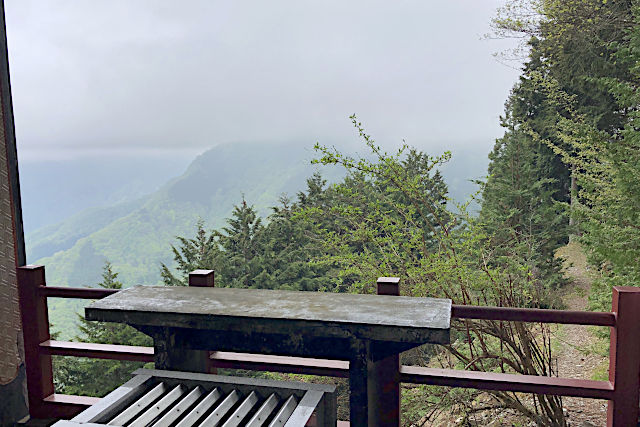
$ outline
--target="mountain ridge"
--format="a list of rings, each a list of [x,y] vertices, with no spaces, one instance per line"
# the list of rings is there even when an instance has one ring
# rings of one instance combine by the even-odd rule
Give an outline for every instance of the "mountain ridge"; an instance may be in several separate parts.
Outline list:
[[[309,164],[310,150],[288,145],[279,146],[254,144],[228,145],[214,147],[196,158],[182,175],[170,180],[151,195],[131,202],[75,216],[55,227],[54,237],[33,240],[29,246],[31,257],[47,267],[47,281],[53,285],[85,286],[99,282],[104,261],[111,261],[124,284],[160,284],[159,263],[170,263],[172,259],[170,247],[177,235],[192,235],[197,220],[203,219],[208,227],[221,227],[235,204],[241,202],[243,195],[264,217],[283,192],[293,196],[305,186],[306,179],[316,168]],[[77,219],[85,219],[91,215],[104,217],[104,221],[83,233],[78,232],[70,238],[76,241],[63,241],[61,237]],[[35,257],[39,253],[44,253],[46,243],[59,244],[59,251],[43,257]],[[36,237],[45,235],[45,229],[34,233]],[[108,215],[109,208],[121,215]]]
[[[328,182],[336,182],[344,173],[338,168],[310,165],[316,154],[312,149],[300,145],[284,144],[237,143],[218,145],[197,156],[182,174],[167,181],[151,194],[111,206],[88,209],[57,224],[45,227],[27,235],[28,261],[46,265],[48,283],[60,286],[88,286],[98,282],[105,260],[111,262],[126,287],[136,284],[161,284],[160,263],[172,264],[171,246],[177,236],[191,236],[199,219],[204,220],[207,228],[219,228],[225,225],[225,220],[243,197],[264,217],[270,215],[270,207],[276,205],[280,196],[286,194],[292,198],[306,187],[306,179],[319,169]],[[475,152],[468,150],[454,155],[452,161],[441,168],[454,199],[461,201],[474,191],[469,179],[478,178],[486,171],[486,161],[480,163]]]

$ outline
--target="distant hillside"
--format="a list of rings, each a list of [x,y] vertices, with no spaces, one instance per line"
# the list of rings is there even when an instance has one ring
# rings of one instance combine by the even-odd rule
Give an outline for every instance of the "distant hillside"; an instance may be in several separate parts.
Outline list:
[[[217,228],[223,226],[234,205],[239,203],[244,195],[248,203],[254,204],[263,217],[270,213],[270,209],[284,192],[294,199],[297,192],[306,188],[306,179],[318,170],[330,181],[336,182],[343,173],[339,167],[316,167],[309,163],[317,154],[308,147],[262,145],[258,144],[231,144],[218,146],[197,157],[181,175],[162,185],[156,185],[159,189],[151,194],[104,207],[94,207],[78,213],[55,225],[49,225],[27,235],[27,256],[30,263],[45,264],[48,284],[63,286],[93,286],[101,280],[102,267],[107,259],[111,262],[125,286],[160,284],[160,263],[172,264],[170,246],[178,235],[192,236],[197,220],[201,217],[209,228]],[[466,199],[477,187],[468,180],[481,178],[486,173],[487,157],[471,150],[453,152],[453,160],[442,168],[451,196],[458,201]],[[73,338],[75,331],[76,313],[85,305],[86,301],[54,299],[50,301],[50,318],[61,338]],[[54,190],[47,197],[56,198]]]
[[[28,261],[46,265],[48,282],[52,285],[85,286],[97,283],[100,279],[102,264],[109,259],[125,285],[160,283],[159,264],[172,262],[170,246],[178,235],[192,235],[197,219],[202,218],[208,227],[216,228],[224,225],[234,205],[239,203],[243,196],[250,204],[254,204],[263,217],[284,193],[293,198],[297,192],[305,188],[306,179],[319,168],[309,163],[316,153],[309,148],[286,145],[277,146],[245,143],[218,146],[197,157],[182,175],[168,182],[151,195],[105,207],[88,209],[57,224],[45,227],[26,236]],[[486,169],[486,160],[471,151],[454,152],[453,160],[442,169],[453,199],[463,200],[477,188],[469,180],[481,177]],[[333,182],[343,172],[338,168],[326,167],[319,170]]]
[[[27,235],[27,255],[28,263],[71,248],[78,240],[91,234],[103,228],[119,218],[128,214],[145,203],[150,197],[143,197],[130,201],[122,202],[110,207],[96,207],[87,209],[69,218],[63,222],[43,227]]]
[[[20,160],[20,179],[24,227],[27,235],[48,225],[54,225],[89,208],[110,207],[123,202],[130,202],[155,191],[168,180],[181,174],[194,156],[177,152],[170,154],[142,155],[100,155],[62,160]]]
[[[111,261],[126,285],[160,283],[159,264],[171,262],[170,244],[174,242],[177,235],[192,235],[197,219],[202,218],[209,227],[220,227],[233,208],[244,196],[248,202],[255,205],[263,216],[284,192],[292,197],[306,186],[306,179],[316,168],[309,163],[314,154],[312,150],[291,146],[266,146],[259,144],[230,144],[216,147],[197,157],[183,175],[170,181],[150,196],[110,207],[86,211],[59,224],[34,232],[27,245],[31,260],[46,266],[48,284],[55,285],[86,286],[98,283],[105,259]]]

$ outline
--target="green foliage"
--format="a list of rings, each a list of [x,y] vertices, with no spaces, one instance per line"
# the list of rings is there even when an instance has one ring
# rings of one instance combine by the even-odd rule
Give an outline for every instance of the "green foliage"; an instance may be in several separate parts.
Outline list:
[[[315,226],[307,221],[300,213],[302,206],[322,210],[328,201],[325,189],[326,182],[318,172],[307,180],[307,192],[299,192],[297,203],[293,203],[286,197],[280,198],[280,205],[273,208],[273,213],[268,217],[269,221],[262,234],[263,248],[262,263],[263,269],[256,281],[261,288],[309,291],[326,290],[332,287],[328,273],[331,267],[315,261],[323,254],[321,245],[313,231]]]
[[[297,203],[292,203],[284,195],[280,200],[280,205],[272,208],[272,213],[266,226],[262,225],[262,219],[258,217],[255,209],[244,200],[234,208],[231,218],[227,219],[227,227],[207,232],[202,221],[197,222],[196,237],[189,239],[178,236],[179,248],[172,246],[177,269],[175,274],[163,263],[162,272],[165,285],[185,285],[189,272],[198,269],[213,269],[216,273],[216,285],[227,287],[302,290],[327,289],[326,275],[327,267],[314,262],[314,256],[322,253],[318,251],[319,244],[313,237],[312,226],[299,214],[300,206],[317,207],[327,202],[324,192],[326,183],[318,173],[307,180],[308,187],[307,192],[299,192]]]
[[[480,219],[491,236],[498,263],[507,264],[511,258],[520,258],[546,287],[558,287],[564,283],[560,270],[561,265],[560,260],[554,257],[555,250],[567,242],[568,232],[568,219],[565,206],[561,201],[566,195],[557,187],[558,179],[553,177],[549,166],[557,156],[544,144],[535,140],[513,125],[505,134],[503,138],[498,139],[490,156],[489,177],[483,188]]]
[[[228,226],[223,228],[220,237],[220,244],[225,254],[225,261],[222,268],[223,283],[227,286],[245,288],[256,288],[261,287],[258,279],[258,275],[262,269],[260,256],[263,252],[263,243],[261,236],[263,231],[262,220],[257,215],[255,208],[247,204],[243,198],[241,204],[234,207],[232,217],[227,220]]]
[[[518,254],[519,247],[511,248],[511,253],[496,251],[497,231],[466,213],[466,205],[461,205],[457,214],[448,209],[447,189],[438,168],[450,158],[450,153],[435,158],[405,146],[392,155],[382,152],[353,115],[353,124],[371,152],[371,158],[352,158],[332,149],[317,145],[320,156],[316,163],[343,166],[348,173],[340,183],[328,187],[320,175],[314,175],[307,182],[307,190],[299,193],[295,203],[283,197],[264,225],[252,207],[244,201],[236,207],[225,228],[206,232],[202,222],[198,223],[195,238],[178,238],[178,247],[173,249],[178,273],[171,273],[166,265],[162,267],[167,285],[185,283],[187,273],[196,268],[215,268],[218,286],[248,287],[366,293],[374,291],[373,286],[378,276],[397,276],[401,278],[403,294],[412,296],[447,297],[460,304],[493,305],[519,307],[544,307],[550,305],[549,293],[550,281],[535,273],[538,260],[535,247],[524,254]],[[549,331],[544,327],[519,324],[471,321],[454,324],[454,343],[449,347],[445,361],[448,366],[486,371],[511,372],[534,375],[552,375],[554,371],[550,351]],[[560,401],[557,397],[534,396],[532,405],[525,404],[515,393],[494,392],[499,406],[514,408],[542,425],[562,425]],[[544,219],[536,218],[536,241],[552,240],[544,234]],[[525,233],[520,223],[505,221],[500,231],[510,226],[509,234]],[[426,364],[434,353],[433,349],[416,357],[417,363]],[[452,398],[448,397],[424,404],[451,404]],[[530,191],[536,194],[547,194],[543,179],[541,186]],[[523,203],[521,216],[532,215]],[[528,195],[524,179],[519,190]]]
[[[221,256],[220,250],[215,233],[208,234],[204,227],[204,221],[200,218],[196,224],[196,237],[189,239],[182,237],[176,237],[180,244],[179,250],[173,244],[171,247],[178,270],[182,274],[182,278],[176,277],[164,263],[161,264],[161,275],[166,286],[184,286],[188,285],[188,274],[197,269],[220,270]]]
[[[458,304],[488,305],[518,307],[544,307],[550,304],[547,282],[535,274],[527,256],[513,252],[507,257],[495,250],[494,243],[496,236],[481,222],[466,213],[463,204],[456,213],[447,210],[446,187],[441,184],[436,169],[450,156],[432,157],[413,152],[406,147],[391,155],[382,151],[353,115],[353,123],[374,159],[346,157],[334,149],[318,146],[323,164],[337,164],[347,168],[349,174],[343,183],[333,187],[336,195],[328,212],[309,211],[309,218],[330,216],[332,227],[318,229],[327,251],[325,259],[337,265],[341,288],[351,292],[373,292],[372,285],[378,276],[397,276],[401,278],[403,294],[424,297],[446,297]],[[518,323],[500,323],[480,321],[453,322],[454,340],[443,359],[446,366],[486,371],[511,372],[533,375],[554,375],[549,329],[541,325],[535,326]],[[541,425],[565,425],[560,398],[551,396],[533,396],[531,405],[524,403],[518,394],[493,391],[499,406],[513,408]],[[443,404],[450,401],[442,399],[435,402],[423,402],[426,406]]]
[[[403,386],[401,397],[402,418],[405,425],[418,426],[422,426],[435,425],[430,421],[438,418],[441,414],[448,415],[447,411],[453,410],[454,413],[460,413],[467,415],[478,409],[476,405],[476,399],[479,393],[477,390],[462,388],[445,388],[437,386],[417,385],[412,386]],[[476,423],[467,421],[465,416],[458,425],[476,425]],[[491,409],[491,405],[487,405],[487,409]],[[441,422],[437,425],[443,425]]]
[[[640,142],[637,131],[640,117],[638,112],[640,75],[637,65],[640,58],[640,26],[638,5],[625,1],[603,3],[596,1],[583,0],[568,2],[550,1],[545,3],[546,23],[543,29],[546,36],[541,48],[546,58],[544,68],[531,79],[535,89],[553,108],[551,119],[553,133],[543,133],[531,126],[525,128],[533,140],[546,143],[571,171],[576,181],[575,202],[571,206],[572,217],[579,225],[581,241],[589,252],[589,261],[599,269],[602,278],[595,282],[590,297],[592,309],[606,310],[610,308],[611,285],[637,286],[640,280],[638,239],[640,235],[640,219],[637,214],[640,203]]]

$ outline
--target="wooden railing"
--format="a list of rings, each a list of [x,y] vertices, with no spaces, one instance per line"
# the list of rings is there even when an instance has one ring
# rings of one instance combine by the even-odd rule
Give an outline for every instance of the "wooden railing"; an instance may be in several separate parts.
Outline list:
[[[599,381],[552,377],[481,372],[408,366],[399,366],[399,382],[408,383],[579,397],[609,400],[607,422],[609,426],[629,426],[637,424],[640,383],[640,288],[616,287],[613,291],[612,312],[592,312],[453,305],[452,318],[588,325],[611,327],[609,381]],[[47,307],[47,297],[97,299],[108,296],[118,290],[86,288],[46,287],[44,266],[26,266],[18,269],[18,278],[24,337],[30,413],[34,418],[70,417],[97,401],[97,398],[55,394],[53,384],[52,355],[149,362],[153,361],[153,348],[50,340]],[[225,352],[211,352],[211,367],[216,368],[230,368],[344,377],[348,376],[348,361],[343,361]],[[189,276],[190,286],[213,286],[213,272],[198,271]],[[378,294],[397,294],[397,281],[381,280],[378,284]],[[399,400],[398,391],[391,390],[390,405]]]

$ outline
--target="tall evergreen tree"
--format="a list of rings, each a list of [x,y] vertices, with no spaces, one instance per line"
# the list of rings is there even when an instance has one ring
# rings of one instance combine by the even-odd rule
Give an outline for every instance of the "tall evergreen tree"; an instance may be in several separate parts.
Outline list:
[[[222,267],[222,272],[227,281],[224,286],[244,288],[262,287],[257,281],[257,276],[262,272],[261,257],[263,251],[261,234],[263,230],[262,221],[258,216],[253,206],[249,206],[243,197],[241,204],[235,206],[231,218],[227,219],[228,226],[223,228],[219,236],[221,246],[225,254],[225,261]]]
[[[220,283],[226,283],[226,277],[221,276],[224,262],[224,258],[218,243],[219,233],[215,231],[207,233],[203,220],[199,220],[196,224],[196,234],[194,238],[176,237],[179,243],[179,248],[171,244],[171,247],[180,277],[178,277],[163,263],[161,266],[161,275],[166,286],[186,286],[188,283],[188,274],[197,269],[203,269],[214,270]]]
[[[322,289],[327,289],[326,268],[315,260],[322,254],[321,246],[314,238],[308,223],[296,216],[299,206],[283,196],[280,200],[280,205],[272,208],[273,212],[269,217],[269,221],[262,234],[263,246],[263,270],[256,280],[259,286],[272,289],[284,289],[306,291],[316,291]],[[308,203],[312,200],[302,193]]]
[[[539,142],[535,142],[518,130],[512,130],[497,141],[493,151],[490,155],[489,177],[484,187],[480,219],[484,223],[498,256],[495,261],[507,264],[514,258],[522,259],[529,267],[540,286],[549,286],[556,287],[563,283],[559,260],[554,257],[554,250],[566,242],[567,226],[565,209],[554,197],[556,193],[555,179],[544,175],[545,168],[539,163],[545,163],[548,159],[546,152],[549,148]]]
[[[483,187],[480,218],[495,241],[495,245],[504,262],[509,262],[509,257],[522,257],[532,270],[542,286],[557,286],[563,282],[559,261],[554,256],[555,250],[568,241],[569,225],[566,206],[570,199],[569,194],[570,173],[562,158],[540,139],[543,134],[546,140],[560,141],[557,130],[558,107],[538,86],[538,77],[544,68],[538,47],[538,41],[533,39],[530,59],[505,105],[505,116],[500,120],[506,134],[497,140],[489,157],[488,179]]]

